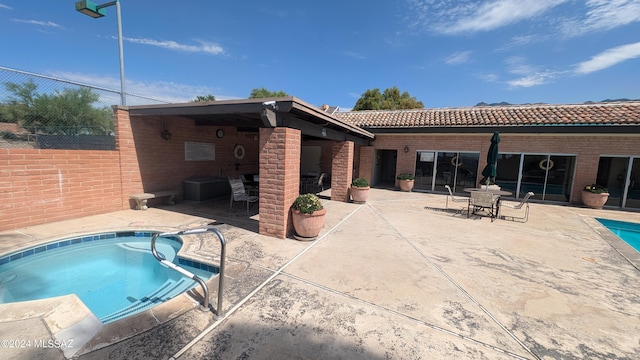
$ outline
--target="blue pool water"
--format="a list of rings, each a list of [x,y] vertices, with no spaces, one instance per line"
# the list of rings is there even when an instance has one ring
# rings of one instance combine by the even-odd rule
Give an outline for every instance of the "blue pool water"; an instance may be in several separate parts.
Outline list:
[[[640,252],[640,224],[620,221],[614,220],[602,219],[598,218],[597,220],[603,225],[620,238],[627,243],[636,250]]]
[[[36,247],[5,256],[0,258],[0,303],[16,302],[48,298],[75,293],[102,322],[107,323],[140,312],[174,297],[194,287],[196,282],[160,264],[151,254],[150,247],[152,232],[127,232],[94,235],[60,241]],[[183,243],[177,238],[158,238],[156,248],[166,259],[207,280],[217,272],[217,268],[177,257],[177,253]]]

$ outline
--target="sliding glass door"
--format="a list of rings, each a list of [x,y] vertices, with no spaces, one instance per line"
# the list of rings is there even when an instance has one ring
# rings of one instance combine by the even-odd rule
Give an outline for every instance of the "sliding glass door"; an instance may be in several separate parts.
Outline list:
[[[640,209],[640,158],[628,157],[617,157],[611,156],[609,157],[601,157],[599,163],[596,183],[607,188],[610,195],[605,206]]]
[[[416,177],[414,187],[415,190],[435,191],[446,192],[445,185],[449,185],[452,189],[452,191],[460,193],[464,187],[475,187],[479,155],[479,153],[453,152],[443,151],[417,151],[415,170]]]
[[[522,198],[530,191],[534,193],[534,199],[558,202],[569,202],[572,187],[576,156],[570,155],[544,154],[507,154],[501,153],[498,157],[496,183],[504,189],[513,193],[513,197]],[[447,151],[417,151],[415,170],[416,177],[414,189],[428,191],[447,192],[445,185],[449,185],[454,193],[462,193],[465,187],[477,187],[478,175],[479,153]],[[640,198],[640,190],[636,196]]]
[[[575,156],[567,155],[543,154],[500,154],[498,159],[496,183],[504,189],[514,193],[514,197],[523,198],[529,191],[534,193],[534,199],[558,202],[569,202],[573,180],[573,176],[575,165]]]

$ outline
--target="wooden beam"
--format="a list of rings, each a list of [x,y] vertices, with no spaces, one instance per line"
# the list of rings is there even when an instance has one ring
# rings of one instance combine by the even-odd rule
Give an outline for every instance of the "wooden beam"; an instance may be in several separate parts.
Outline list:
[[[302,134],[319,138],[338,141],[351,141],[357,144],[366,146],[370,145],[370,141],[361,137],[351,134],[333,129],[326,126],[311,123],[307,121],[288,115],[289,114],[276,113],[277,117],[277,126],[280,126],[294,128],[300,130]]]
[[[271,109],[263,108],[261,111],[260,116],[262,120],[265,127],[276,127],[277,125],[276,113],[272,110]]]

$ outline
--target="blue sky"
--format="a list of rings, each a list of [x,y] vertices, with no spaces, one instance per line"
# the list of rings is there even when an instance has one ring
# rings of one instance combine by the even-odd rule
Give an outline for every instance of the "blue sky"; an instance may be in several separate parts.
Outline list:
[[[126,86],[129,93],[180,102],[194,99],[198,95],[214,94],[218,100],[246,98],[254,87],[284,91],[314,105],[328,104],[349,110],[366,89],[396,87],[422,101],[427,108],[472,106],[480,102],[539,103],[577,103],[622,98],[640,99],[640,0],[500,0],[480,1],[436,0],[212,1],[121,0]],[[69,79],[118,90],[120,86],[115,6],[107,8],[107,17],[93,19],[76,11],[72,0],[27,1],[0,0],[0,66]]]

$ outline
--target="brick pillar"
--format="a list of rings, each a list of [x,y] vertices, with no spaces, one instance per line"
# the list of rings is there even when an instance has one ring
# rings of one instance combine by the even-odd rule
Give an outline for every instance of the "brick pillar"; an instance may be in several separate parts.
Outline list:
[[[353,178],[353,165],[354,143],[350,141],[346,141],[344,142],[334,142],[332,150],[333,157],[332,158],[331,185],[331,200],[349,202],[349,188]]]
[[[290,207],[295,199],[299,194],[301,141],[301,131],[294,129],[282,127],[275,128],[260,128],[260,151],[259,158],[260,192],[259,211],[260,215],[259,226],[259,233],[265,235],[281,238],[285,238],[292,233],[293,228],[290,216]]]
[[[356,177],[361,177],[366,179],[371,185],[372,183],[373,170],[374,162],[373,164],[375,150],[373,146],[360,146],[359,167],[359,172]]]
[[[117,106],[113,106],[114,115],[115,145],[120,157],[120,173],[122,193],[122,199],[123,209],[130,209],[132,206],[129,196],[134,193],[139,193],[143,192],[142,178],[138,161],[137,151],[134,140],[132,126],[128,109]]]

